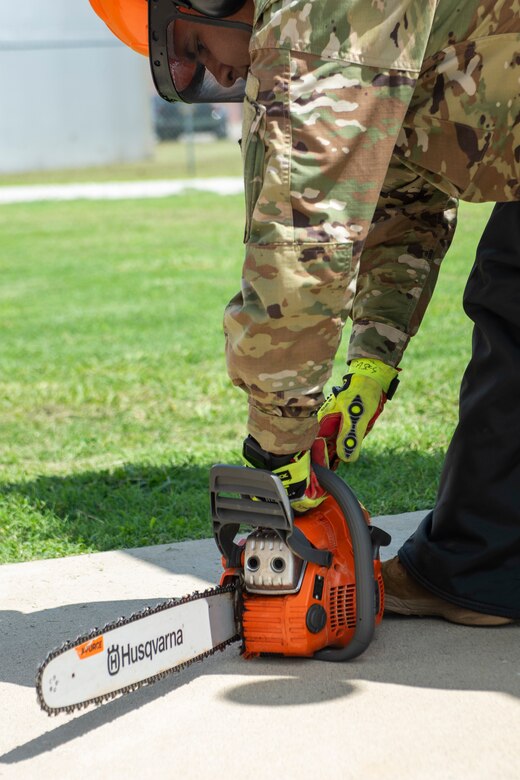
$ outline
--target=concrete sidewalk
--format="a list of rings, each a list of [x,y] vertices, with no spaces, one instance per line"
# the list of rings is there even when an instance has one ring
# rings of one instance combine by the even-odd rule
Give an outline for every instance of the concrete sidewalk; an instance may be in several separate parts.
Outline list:
[[[165,197],[181,194],[190,190],[206,191],[221,195],[231,195],[243,192],[243,180],[239,177],[216,177],[206,179],[200,178],[181,180],[151,180],[66,184],[0,186],[0,205],[44,201],[66,201],[82,199],[93,200],[112,200]]]
[[[242,778],[253,779],[326,777],[395,779],[516,780],[520,777],[520,625],[494,629],[472,629],[427,619],[385,618],[371,646],[361,658],[347,664],[275,659],[242,660],[237,645],[161,682],[130,695],[71,716],[48,717],[37,707],[33,680],[39,663],[52,648],[88,629],[171,596],[179,596],[219,581],[219,557],[212,539],[142,549],[0,566],[0,714],[0,778],[69,778],[87,775],[92,778]],[[416,526],[422,512],[373,520],[393,535],[392,547],[384,551],[389,558]]]

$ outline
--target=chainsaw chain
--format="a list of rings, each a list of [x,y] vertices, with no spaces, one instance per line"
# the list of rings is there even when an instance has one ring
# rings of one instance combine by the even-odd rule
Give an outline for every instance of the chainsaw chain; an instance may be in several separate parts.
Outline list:
[[[213,587],[201,592],[197,591],[187,596],[180,598],[173,598],[161,603],[154,607],[146,607],[126,618],[122,617],[106,625],[101,629],[95,628],[73,640],[64,642],[61,646],[50,652],[39,668],[36,677],[36,685],[37,699],[40,706],[49,716],[58,714],[63,712],[69,714],[85,708],[91,704],[98,705],[124,694],[135,691],[144,686],[152,684],[164,678],[173,673],[184,670],[196,662],[204,659],[219,651],[223,651],[227,646],[241,639],[241,635],[237,634],[209,650],[170,669],[151,676],[143,680],[95,698],[76,704],[51,709],[45,702],[42,687],[42,675],[47,665],[56,657],[73,648],[110,631],[149,616],[179,605],[216,595],[229,592],[237,592],[237,584],[231,583],[224,586]]]

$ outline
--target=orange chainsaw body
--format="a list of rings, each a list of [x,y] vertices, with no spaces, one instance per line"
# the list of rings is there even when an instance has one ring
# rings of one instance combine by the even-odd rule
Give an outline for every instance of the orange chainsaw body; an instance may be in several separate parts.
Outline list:
[[[242,624],[244,651],[246,657],[268,654],[309,657],[326,647],[343,648],[351,642],[356,630],[356,581],[353,548],[345,517],[333,497],[329,496],[319,507],[294,519],[294,526],[302,532],[314,548],[332,552],[332,564],[328,567],[308,561],[304,563],[297,592],[287,594],[255,593],[248,592],[247,581],[242,590]],[[374,601],[375,623],[381,623],[384,606],[384,592],[379,555],[374,558]],[[242,555],[242,568],[226,568],[221,579],[221,585],[244,576],[245,551]]]

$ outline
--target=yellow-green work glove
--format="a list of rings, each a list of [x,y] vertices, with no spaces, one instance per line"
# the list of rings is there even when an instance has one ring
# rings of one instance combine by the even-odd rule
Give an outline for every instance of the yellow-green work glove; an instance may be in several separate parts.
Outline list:
[[[369,433],[387,401],[392,398],[399,382],[397,378],[398,370],[376,359],[352,359],[347,375],[343,377],[344,383],[341,387],[335,387],[318,412],[319,429],[318,436],[326,439],[331,469],[338,465],[338,459],[348,463],[353,463],[359,458],[362,440]]]
[[[307,450],[287,455],[279,455],[267,452],[261,448],[259,444],[251,435],[244,440],[243,454],[246,465],[250,467],[265,469],[278,476],[287,492],[293,510],[299,513],[304,513],[318,506],[325,500],[327,493],[321,487],[313,470],[311,461],[328,468],[327,445],[324,440],[316,439],[311,450]]]

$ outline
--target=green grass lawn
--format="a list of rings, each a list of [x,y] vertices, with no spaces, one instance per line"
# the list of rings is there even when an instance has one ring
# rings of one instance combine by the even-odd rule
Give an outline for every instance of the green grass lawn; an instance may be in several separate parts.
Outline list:
[[[245,396],[228,383],[223,354],[222,309],[238,287],[242,258],[243,198],[194,193],[183,197],[142,201],[46,203],[0,207],[1,254],[0,359],[0,561],[6,562],[168,542],[211,535],[207,495],[208,468],[216,461],[239,463],[246,413]],[[404,357],[401,388],[365,444],[361,463],[342,472],[373,514],[431,507],[445,450],[456,421],[458,385],[469,352],[470,328],[461,309],[462,289],[473,259],[475,247],[491,206],[464,206],[455,244],[446,260],[437,291],[422,328]],[[334,378],[341,377],[343,359],[338,359]]]
[[[150,157],[144,160],[93,167],[51,171],[35,171],[13,174],[0,174],[0,186],[42,184],[67,184],[89,182],[122,181],[149,179],[170,179],[198,177],[231,176],[242,177],[242,165],[240,149],[237,141],[225,139],[217,141],[196,142],[191,149],[186,141],[164,142],[156,145]]]

